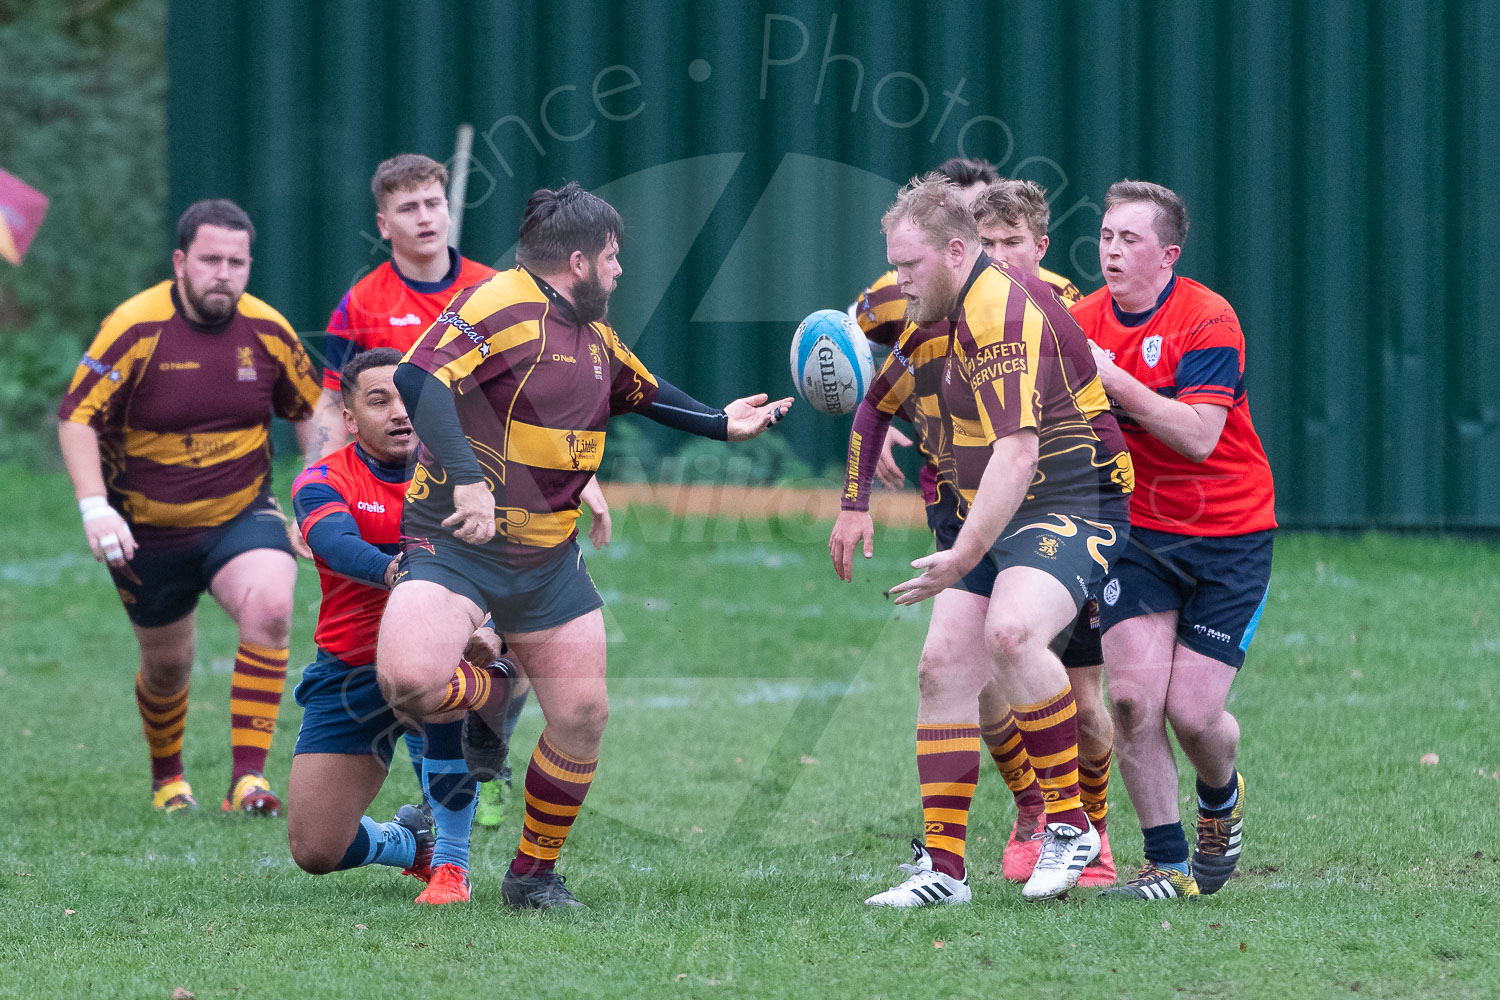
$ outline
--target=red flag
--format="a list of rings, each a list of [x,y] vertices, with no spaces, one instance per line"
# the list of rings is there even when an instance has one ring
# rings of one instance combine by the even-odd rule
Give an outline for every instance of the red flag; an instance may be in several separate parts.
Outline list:
[[[48,197],[4,170],[0,170],[0,256],[14,265],[19,266],[45,216],[48,206]]]

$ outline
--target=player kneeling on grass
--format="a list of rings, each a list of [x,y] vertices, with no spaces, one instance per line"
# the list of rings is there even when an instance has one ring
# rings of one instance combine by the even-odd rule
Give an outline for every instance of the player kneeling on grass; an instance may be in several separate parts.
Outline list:
[[[341,372],[344,423],[355,440],[301,473],[293,487],[293,503],[300,528],[315,556],[323,593],[316,634],[317,656],[293,694],[305,710],[290,774],[288,833],[293,858],[306,872],[320,874],[373,864],[402,868],[429,883],[416,902],[438,904],[469,900],[468,856],[477,782],[461,759],[461,712],[427,721],[419,770],[431,814],[414,805],[402,806],[393,821],[383,824],[363,815],[385,780],[395,743],[411,721],[399,719],[381,695],[373,663],[379,624],[395,569],[401,510],[418,442],[391,377],[401,353],[379,347],[357,356]],[[465,655],[488,665],[500,653],[499,639],[487,628],[470,639]]]
[[[1100,838],[1080,802],[1077,709],[1066,672],[1050,645],[1078,616],[1127,539],[1131,465],[1082,332],[1047,285],[1035,276],[1001,266],[983,254],[974,218],[950,181],[933,174],[905,189],[882,221],[910,324],[944,324],[948,335],[940,383],[942,436],[950,442],[962,526],[937,552],[914,562],[922,575],[891,588],[900,605],[936,598],[920,663],[917,752],[925,831],[905,882],[866,900],[870,904],[908,907],[970,899],[965,860],[967,825],[980,763],[979,695],[992,681],[1009,704],[1044,798],[1045,822],[1038,859],[1022,893],[1028,898],[1052,898],[1068,892],[1100,851]],[[852,430],[844,507],[829,542],[839,577],[848,581],[855,549],[873,554],[867,494],[888,422],[868,395]],[[888,391],[877,379],[870,392]]]
[[[391,702],[422,718],[455,706],[447,669],[487,611],[524,663],[546,723],[524,779],[526,805],[521,843],[501,888],[509,907],[546,908],[580,906],[553,868],[593,779],[608,709],[603,603],[586,570],[576,538],[580,494],[600,463],[610,416],[634,411],[669,426],[721,440],[745,440],[764,431],[789,409],[792,400],[749,397],[714,410],[652,376],[603,318],[621,269],[617,259],[622,223],[614,207],[573,183],[533,193],[522,221],[516,266],[458,295],[424,334],[397,370],[396,381],[422,438],[423,452],[404,507],[402,563],[380,631],[378,663],[381,684]],[[465,722],[465,756],[471,764],[504,759],[487,748],[489,721]]]

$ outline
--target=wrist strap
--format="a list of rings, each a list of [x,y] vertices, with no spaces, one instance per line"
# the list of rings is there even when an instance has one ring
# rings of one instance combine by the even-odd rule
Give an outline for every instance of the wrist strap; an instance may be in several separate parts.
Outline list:
[[[78,507],[81,517],[84,522],[104,516],[109,515],[119,516],[110,505],[106,497],[102,496],[90,496],[78,500]]]

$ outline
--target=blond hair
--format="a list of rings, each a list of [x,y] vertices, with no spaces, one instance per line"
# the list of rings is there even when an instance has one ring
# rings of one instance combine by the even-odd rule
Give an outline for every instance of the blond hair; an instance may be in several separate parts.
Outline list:
[[[923,233],[930,245],[941,248],[954,238],[962,239],[968,246],[978,246],[979,238],[973,214],[965,204],[959,186],[939,173],[931,172],[919,178],[914,178],[899,192],[895,202],[882,217],[882,229],[887,235],[904,220]]]
[[[1009,227],[1017,227],[1024,223],[1037,242],[1047,236],[1050,219],[1050,210],[1044,188],[1032,181],[1016,179],[1004,179],[988,186],[971,206],[978,225],[988,225],[997,222]]]
[[[381,162],[377,167],[371,182],[371,187],[378,209],[383,210],[386,198],[399,191],[408,191],[435,181],[446,188],[449,173],[442,164],[424,155],[418,154],[401,154]]]
[[[1106,212],[1119,204],[1134,203],[1151,203],[1158,209],[1152,224],[1161,246],[1182,245],[1189,228],[1188,214],[1182,198],[1169,188],[1152,182],[1126,179],[1112,184],[1106,193],[1105,206]]]

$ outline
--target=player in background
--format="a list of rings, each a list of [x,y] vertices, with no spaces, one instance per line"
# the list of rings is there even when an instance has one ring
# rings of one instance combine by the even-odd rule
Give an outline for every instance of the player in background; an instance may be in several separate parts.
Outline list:
[[[1225,701],[1261,617],[1269,582],[1275,521],[1273,480],[1267,457],[1252,424],[1244,380],[1245,341],[1238,319],[1226,299],[1174,270],[1190,221],[1179,195],[1155,183],[1124,180],[1107,192],[1098,248],[1106,285],[1072,308],[1092,342],[1102,381],[1120,418],[1139,481],[1131,503],[1131,540],[1100,592],[1104,651],[1125,784],[1143,827],[1145,863],[1136,878],[1105,893],[1126,898],[1153,899],[1214,893],[1229,879],[1239,859],[1246,783],[1235,767],[1240,730]],[[1197,774],[1197,841],[1191,864],[1178,810],[1178,774],[1166,727],[1168,722]]]
[[[1061,653],[1078,709],[1080,787],[1084,808],[1101,839],[1100,855],[1081,874],[1079,886],[1113,885],[1117,876],[1106,828],[1108,779],[1111,770],[1114,729],[1104,698],[1102,681],[1103,665],[1097,599],[1092,597],[1084,606]],[[1064,306],[1072,306],[1082,297],[1073,282],[1040,266],[1049,245],[1050,209],[1044,188],[1029,180],[1003,179],[987,187],[971,205],[983,250],[993,259],[1046,282]],[[993,683],[980,694],[980,720],[985,743],[1017,802],[1017,817],[1004,851],[1002,867],[1007,879],[1027,880],[1038,854],[1044,813],[1041,792],[1008,706]]]
[[[979,692],[994,679],[1013,708],[1023,744],[1042,785],[1046,821],[1039,858],[1022,895],[1046,899],[1067,893],[1099,850],[1099,840],[1081,803],[1078,778],[1076,709],[1065,669],[1049,646],[1077,617],[1128,536],[1129,460],[1082,333],[1047,284],[989,260],[980,248],[974,217],[952,183],[933,174],[905,188],[881,221],[912,325],[946,326],[948,334],[938,387],[941,431],[951,444],[952,479],[968,511],[952,543],[912,563],[921,574],[890,589],[901,605],[936,598],[921,661],[916,745],[926,841],[914,841],[910,878],[866,903],[906,907],[971,899],[964,859],[968,817],[980,761]],[[829,540],[837,575],[850,580],[854,550],[873,555],[868,492],[888,418],[874,404],[855,413],[844,507]],[[877,378],[866,401],[886,388]]]
[[[429,883],[416,902],[436,904],[469,900],[469,840],[478,784],[463,763],[460,742],[463,715],[451,713],[425,723],[424,755],[417,761],[432,821],[415,805],[402,806],[391,823],[379,823],[364,814],[386,779],[395,743],[407,726],[382,698],[373,665],[379,622],[396,568],[402,502],[415,459],[417,440],[391,378],[401,352],[377,346],[352,358],[341,373],[342,420],[353,441],[306,469],[293,484],[293,504],[299,526],[316,558],[322,593],[316,633],[317,654],[293,694],[305,710],[294,753],[288,789],[288,837],[294,861],[308,873],[320,874],[373,864],[401,868]],[[464,654],[487,665],[501,650],[493,631],[482,628]]]
[[[580,493],[601,461],[609,416],[634,411],[678,429],[722,440],[743,440],[760,434],[789,409],[792,400],[752,396],[715,411],[653,377],[605,321],[609,297],[621,272],[617,257],[622,224],[616,209],[572,182],[558,190],[540,189],[531,196],[521,224],[516,266],[458,296],[406,356],[394,378],[423,443],[421,457],[405,503],[402,561],[381,628],[377,661],[387,701],[423,719],[453,706],[447,669],[487,610],[525,667],[546,721],[525,777],[525,819],[520,845],[502,886],[502,899],[511,907],[548,908],[580,905],[554,867],[592,780],[608,708],[603,606],[575,541]],[[472,766],[486,749],[469,741],[464,754]]]
[[[874,347],[891,349],[906,328],[906,300],[901,294],[896,282],[896,273],[893,268],[883,274],[864,290],[848,310]],[[936,167],[936,172],[958,186],[964,199],[970,203],[999,178],[998,169],[983,159],[954,157]],[[911,447],[913,440],[894,428],[889,428],[876,469],[877,478],[887,487],[897,489],[904,485],[906,478],[892,456],[893,446]],[[935,503],[937,462],[933,454],[920,444],[920,427],[918,444],[926,459],[919,475],[919,485],[926,503]],[[915,425],[908,413],[901,413],[902,417]]]
[[[232,765],[222,810],[276,816],[281,804],[263,775],[285,681],[296,569],[284,521],[271,493],[271,415],[291,419],[303,443],[319,388],[310,361],[292,328],[275,309],[246,293],[255,228],[243,210],[228,200],[206,200],[191,204],[179,219],[172,277],[124,302],[110,315],[83,357],[60,406],[59,440],[93,556],[107,564],[140,646],[140,668],[134,687],[151,761],[153,806],[168,813],[197,806],[184,774],[181,752],[195,648],[195,607],[204,590],[213,595],[239,629],[230,694]]]

